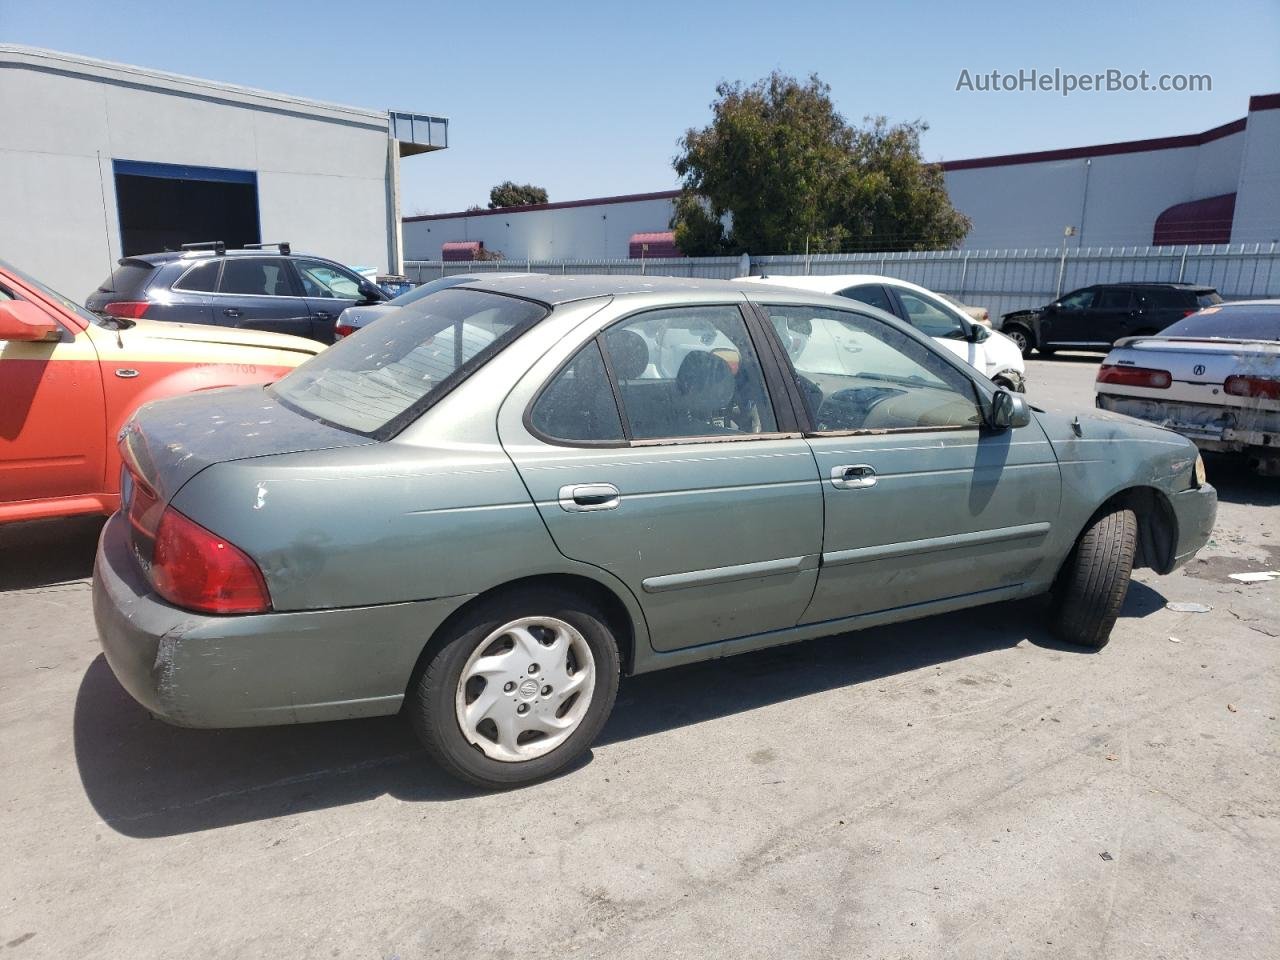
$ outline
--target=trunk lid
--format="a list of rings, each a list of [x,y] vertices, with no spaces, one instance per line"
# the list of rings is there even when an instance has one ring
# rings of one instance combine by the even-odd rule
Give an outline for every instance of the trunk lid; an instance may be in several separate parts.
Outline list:
[[[333,427],[296,413],[283,405],[261,385],[206,390],[144,404],[120,432],[119,443],[123,459],[138,480],[147,486],[161,505],[168,502],[186,482],[211,464],[257,457],[368,444],[376,442],[366,437]]]
[[[1237,407],[1257,407],[1258,401],[1225,393],[1222,386],[1230,376],[1249,376],[1280,377],[1280,343],[1260,341],[1159,338],[1153,337],[1122,340],[1105,363],[1162,369],[1170,372],[1173,382],[1167,390],[1114,388],[1110,385],[1099,385],[1104,392],[1128,394],[1172,401],[1201,403]]]

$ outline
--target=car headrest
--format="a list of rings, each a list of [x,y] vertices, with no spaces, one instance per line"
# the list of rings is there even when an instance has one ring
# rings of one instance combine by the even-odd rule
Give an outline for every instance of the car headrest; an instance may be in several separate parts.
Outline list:
[[[606,333],[606,341],[615,376],[622,380],[640,379],[649,364],[649,348],[643,337],[635,331],[622,329]]]
[[[696,417],[707,417],[725,408],[732,400],[735,390],[734,376],[727,362],[720,357],[705,351],[696,351],[688,354],[682,362],[676,378],[677,388],[681,396],[685,398],[691,413]]]

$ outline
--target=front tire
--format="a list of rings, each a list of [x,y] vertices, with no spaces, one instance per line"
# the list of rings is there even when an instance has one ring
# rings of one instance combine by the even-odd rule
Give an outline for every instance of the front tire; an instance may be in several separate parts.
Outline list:
[[[417,735],[434,761],[451,775],[486,789],[505,789],[539,781],[560,772],[589,748],[610,714],[618,690],[619,648],[606,617],[588,602],[560,590],[520,590],[476,608],[450,628],[406,698],[406,710]]]
[[[1080,537],[1059,574],[1051,593],[1050,613],[1053,633],[1061,640],[1099,649],[1107,644],[1128,590],[1136,547],[1137,523],[1134,511],[1124,508],[1114,508],[1096,517]]]
[[[1033,345],[1030,331],[1019,325],[1013,324],[1005,327],[1000,331],[1015,343],[1024,358],[1030,357]]]

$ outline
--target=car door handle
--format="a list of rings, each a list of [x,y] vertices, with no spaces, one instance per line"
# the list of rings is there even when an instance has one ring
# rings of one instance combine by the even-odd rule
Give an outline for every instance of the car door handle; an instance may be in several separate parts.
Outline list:
[[[583,512],[609,510],[617,508],[622,500],[617,486],[606,483],[597,483],[593,484],[565,485],[559,489],[558,502],[562,509],[568,512]]]
[[[333,319],[333,314],[325,311],[318,311],[313,315],[315,319],[328,321],[327,320]]]
[[[838,489],[858,489],[874,486],[877,481],[876,471],[869,465],[863,464],[834,466],[831,470],[830,479],[833,486]]]
[[[227,308],[222,311],[224,316],[231,318],[238,318],[242,316],[242,311],[237,308]]]

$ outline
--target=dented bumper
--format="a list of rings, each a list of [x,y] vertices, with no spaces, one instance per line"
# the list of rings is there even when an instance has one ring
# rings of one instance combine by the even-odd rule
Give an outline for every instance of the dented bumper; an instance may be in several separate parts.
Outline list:
[[[1183,565],[1208,542],[1213,530],[1217,509],[1217,492],[1213,486],[1206,483],[1197,488],[1181,491],[1170,498],[1176,520],[1177,536],[1171,570]]]
[[[93,611],[106,659],[125,690],[151,713],[175,725],[198,727],[256,726],[365,717],[395,713],[399,708],[413,669],[428,637],[468,596],[378,606],[240,616],[208,616],[177,609],[154,595],[130,552],[125,519],[117,514],[107,522],[99,543],[93,583]]]
[[[1117,396],[1099,393],[1095,401],[1099,408],[1137,418],[1174,431],[1190,439],[1201,449],[1219,452],[1269,451],[1280,455],[1280,412],[1244,407],[1232,407]]]

